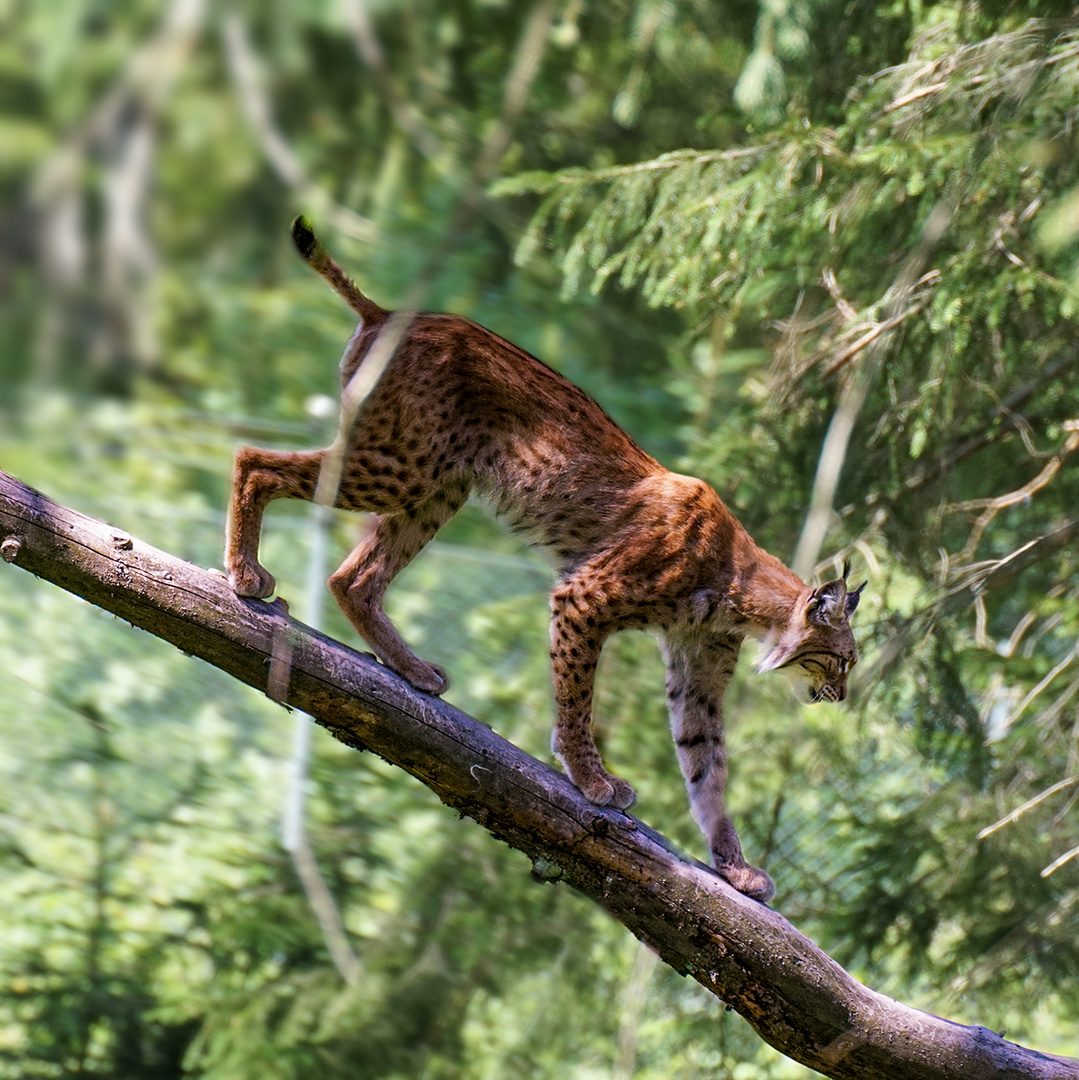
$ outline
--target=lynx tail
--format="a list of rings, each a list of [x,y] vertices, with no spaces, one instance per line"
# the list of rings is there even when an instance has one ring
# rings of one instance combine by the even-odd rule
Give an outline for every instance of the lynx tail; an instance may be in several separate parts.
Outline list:
[[[301,215],[294,219],[291,226],[291,234],[296,247],[300,254],[309,264],[367,324],[381,323],[389,316],[388,312],[363,294],[332,257],[317,237],[309,220]]]

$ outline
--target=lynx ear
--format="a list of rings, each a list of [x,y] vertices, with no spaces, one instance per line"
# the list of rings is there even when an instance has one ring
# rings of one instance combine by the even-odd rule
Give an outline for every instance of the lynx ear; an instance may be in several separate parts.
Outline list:
[[[849,616],[846,605],[849,600],[845,580],[841,578],[826,583],[812,592],[807,605],[806,614],[808,621],[820,625],[835,625]],[[858,594],[853,594],[855,608],[858,601]]]
[[[808,621],[820,625],[836,625],[845,620],[849,620],[858,606],[861,593],[867,582],[863,583],[855,589],[848,591],[847,580],[850,570],[850,562],[848,558],[843,562],[842,577],[826,583],[814,590],[809,599],[806,613]]]
[[[846,594],[845,603],[845,617],[849,620],[857,608],[859,603],[861,591],[865,588],[867,581],[863,581],[861,585]]]

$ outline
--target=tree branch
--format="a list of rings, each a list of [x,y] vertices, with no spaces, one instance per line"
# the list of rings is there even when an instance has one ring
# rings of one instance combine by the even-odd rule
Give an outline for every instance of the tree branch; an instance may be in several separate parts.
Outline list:
[[[795,574],[806,579],[812,577],[822,544],[830,527],[835,497],[854,427],[868,394],[877,369],[882,360],[888,336],[875,335],[859,343],[856,350],[846,352],[847,359],[864,349],[865,355],[844,387],[824,440],[815,476],[809,509],[791,565]],[[925,267],[951,222],[959,199],[954,193],[951,198],[939,201],[923,225],[916,245],[904,262],[886,296],[880,324],[882,334],[900,324],[904,306],[918,287],[932,280],[930,276],[922,276]],[[833,372],[839,365],[834,363],[828,370]],[[907,311],[913,314],[916,304]]]
[[[861,985],[776,912],[737,893],[705,866],[676,852],[666,839],[627,813],[591,806],[562,774],[529,756],[453,706],[418,692],[374,661],[290,619],[283,604],[236,598],[223,578],[165,554],[97,520],[65,508],[0,472],[0,557],[86,599],[263,691],[274,685],[277,700],[306,711],[347,746],[371,750],[420,779],[446,803],[529,857],[539,878],[567,883],[592,898],[681,973],[687,974],[745,1017],[773,1047],[831,1078],[892,1076],[913,1080],[987,1080],[991,1078],[1079,1078],[1079,1062],[1024,1049],[983,1028],[956,1024],[902,1005]]]

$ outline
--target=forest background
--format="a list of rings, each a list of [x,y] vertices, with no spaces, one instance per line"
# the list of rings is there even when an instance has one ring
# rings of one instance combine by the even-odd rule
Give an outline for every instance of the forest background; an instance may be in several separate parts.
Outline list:
[[[862,980],[898,999],[1053,1052],[1076,1055],[1079,996],[1079,547],[1079,326],[1079,23],[1071,6],[1026,2],[605,0],[327,0],[319,2],[8,0],[0,6],[0,466],[58,499],[203,566],[219,565],[232,449],[240,442],[311,448],[333,436],[337,358],[352,328],[348,313],[291,251],[288,220],[306,211],[342,262],[376,300],[464,313],[536,353],[585,388],[665,465],[709,479],[759,542],[809,577],[849,557],[868,584],[856,621],[863,655],[845,705],[797,706],[782,679],[741,672],[729,695],[732,806],[749,857],[778,880],[777,908]],[[280,837],[294,722],[271,702],[80,602],[11,569],[0,580],[0,1076],[158,1078],[798,1077],[807,1075],[569,889],[533,882],[525,859],[449,813],[410,777],[315,732],[306,791],[307,832],[342,922],[351,965],[344,980]],[[536,755],[549,755],[546,564],[469,507],[394,585],[389,608],[417,652],[451,672],[449,699]],[[637,787],[641,816],[699,854],[666,725],[659,654],[651,638],[624,634],[607,645],[596,719],[609,764]],[[263,555],[300,618],[318,619],[308,568],[344,554],[357,537],[357,519],[279,503],[268,514]],[[332,604],[321,614],[327,633],[355,642]]]

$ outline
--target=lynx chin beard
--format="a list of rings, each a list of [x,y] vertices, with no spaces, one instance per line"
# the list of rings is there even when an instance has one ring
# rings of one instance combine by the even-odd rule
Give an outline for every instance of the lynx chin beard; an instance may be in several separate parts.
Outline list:
[[[782,669],[782,673],[788,678],[794,693],[800,702],[808,704],[816,704],[822,702],[838,702],[846,699],[846,687],[835,689],[817,674],[812,673],[802,666],[793,663]]]

